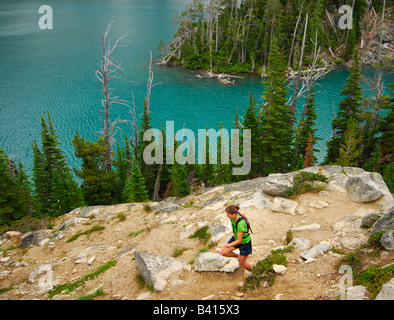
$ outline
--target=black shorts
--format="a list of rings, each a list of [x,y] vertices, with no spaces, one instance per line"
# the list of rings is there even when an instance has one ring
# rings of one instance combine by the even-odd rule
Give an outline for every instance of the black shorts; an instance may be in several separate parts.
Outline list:
[[[252,242],[251,239],[248,243],[244,244],[239,244],[235,246],[234,247],[240,250],[240,255],[244,256],[248,256],[248,255],[252,254]],[[233,235],[228,242],[229,243],[230,243],[236,240],[235,239]]]

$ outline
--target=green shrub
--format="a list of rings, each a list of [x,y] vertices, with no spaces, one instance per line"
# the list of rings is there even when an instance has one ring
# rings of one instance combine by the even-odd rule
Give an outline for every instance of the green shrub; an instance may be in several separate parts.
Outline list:
[[[77,239],[81,236],[85,234],[89,236],[92,232],[101,231],[106,228],[104,226],[100,226],[97,224],[90,229],[83,232],[78,233],[73,236],[66,241],[68,243],[69,243],[76,240]]]
[[[389,281],[394,277],[394,264],[389,265],[389,266],[382,268],[376,265],[372,265],[366,269],[361,272],[355,274],[355,278],[357,285],[361,285],[365,286],[368,290],[370,294],[372,299],[375,299],[379,292],[380,292],[383,285],[384,284]]]
[[[190,236],[189,235],[189,239],[197,238],[201,240],[202,244],[207,244],[211,237],[211,235],[208,231],[208,226],[204,226],[196,230],[194,234]]]
[[[49,292],[48,290],[49,298],[50,299],[61,292],[65,291],[65,293],[69,293],[73,291],[77,288],[86,284],[84,283],[89,280],[92,280],[102,273],[104,272],[111,267],[116,265],[117,264],[117,260],[110,260],[104,264],[99,267],[95,272],[91,273],[90,273],[79,279],[71,283],[60,284],[55,286]]]
[[[320,181],[326,183],[328,182],[328,178],[322,174],[317,174],[315,173],[302,171],[293,177],[293,182],[294,186],[285,192],[285,197],[290,198],[295,196],[301,194],[309,192],[318,192],[324,190],[324,187],[320,186],[316,186],[310,182],[316,181]]]
[[[293,247],[286,247],[285,249],[272,251],[266,259],[257,262],[257,263],[252,269],[252,276],[245,279],[245,282],[243,288],[243,292],[249,289],[253,290],[260,287],[261,278],[264,276],[268,276],[268,285],[273,285],[276,275],[274,274],[273,265],[275,264],[287,266],[288,263],[287,258],[283,253],[293,250]]]

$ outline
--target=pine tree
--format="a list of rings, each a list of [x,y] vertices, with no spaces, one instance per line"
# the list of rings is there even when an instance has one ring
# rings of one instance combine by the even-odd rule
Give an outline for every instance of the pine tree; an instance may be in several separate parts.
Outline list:
[[[251,146],[252,152],[251,165],[251,169],[249,174],[249,178],[255,177],[262,173],[261,161],[262,156],[260,151],[261,149],[261,138],[258,121],[256,108],[255,97],[253,97],[252,92],[250,92],[249,105],[245,113],[243,120],[243,129],[251,129]]]
[[[334,131],[334,135],[331,140],[327,144],[327,154],[324,162],[327,164],[334,163],[339,155],[340,144],[344,142],[344,135],[347,129],[350,118],[354,119],[356,127],[361,127],[361,107],[363,100],[362,88],[360,84],[361,76],[361,70],[359,64],[359,54],[357,49],[354,54],[354,57],[349,76],[343,90],[341,91],[341,95],[345,96],[344,100],[340,101],[338,112],[332,123],[332,127]]]
[[[18,187],[17,180],[14,179],[10,171],[10,165],[9,160],[4,150],[0,148],[0,226],[12,222],[12,221],[20,219],[28,213],[28,208],[26,208],[26,204],[20,189]]]
[[[117,145],[116,158],[113,162],[113,166],[117,174],[115,191],[115,198],[117,203],[121,203],[123,200],[123,191],[126,183],[131,171],[132,165],[132,161],[131,152],[126,134],[124,140],[124,146],[122,149],[118,140]]]
[[[303,168],[305,168],[313,166],[314,161],[312,145],[312,135],[310,131],[309,134],[307,142],[307,146],[305,150],[305,154],[304,159]]]
[[[159,168],[158,164],[146,164],[143,158],[143,153],[145,149],[151,142],[147,141],[143,141],[144,133],[148,130],[152,128],[150,122],[152,119],[149,110],[147,109],[145,99],[144,102],[144,109],[138,130],[138,141],[137,148],[135,148],[134,153],[137,157],[136,159],[141,171],[141,173],[145,180],[148,193],[149,196],[153,196],[154,188]]]
[[[183,197],[189,195],[190,191],[189,187],[188,186],[187,175],[188,177],[187,171],[184,165],[179,164],[175,161],[171,168],[171,190],[170,195],[176,197]]]
[[[348,126],[346,131],[344,135],[343,143],[341,143],[339,151],[339,157],[336,161],[339,165],[344,166],[358,166],[360,159],[362,151],[361,146],[362,137],[356,124],[356,120],[352,117],[348,122]]]
[[[381,134],[379,140],[382,150],[382,156],[389,158],[392,158],[394,155],[394,142],[393,144],[394,138],[394,83],[389,83],[389,87],[391,90],[390,97],[388,98],[386,103],[384,103],[383,108],[387,110],[386,116],[382,120],[379,127],[379,131]]]
[[[286,105],[287,101],[287,94],[288,90],[285,81],[286,77],[285,72],[285,65],[282,57],[276,44],[274,42],[270,57],[270,66],[268,70],[268,80],[266,83],[266,90],[263,99],[266,103],[262,112],[262,115],[260,119],[262,136],[261,141],[261,148],[263,156],[264,174],[276,172],[287,172],[289,168],[291,148],[293,137],[292,128],[290,124],[292,120],[290,108]]]
[[[311,149],[310,153],[313,158],[312,162],[316,162],[315,152],[316,153],[320,151],[314,147],[317,141],[322,139],[316,136],[317,129],[315,128],[317,117],[316,112],[316,108],[314,94],[314,89],[312,88],[311,92],[308,99],[305,104],[304,108],[304,112],[299,122],[298,127],[296,134],[295,150],[294,151],[296,162],[294,167],[301,170],[300,160],[305,158],[306,152],[305,146],[307,146],[309,139],[309,135],[311,135]]]
[[[218,185],[227,184],[231,182],[232,182],[231,168],[230,161],[230,154],[231,152],[230,147],[226,150],[222,150],[221,146],[223,138],[220,134],[218,141],[218,162],[214,169],[214,179],[213,181],[214,185]],[[221,121],[219,128],[219,130],[223,130],[223,124]],[[228,163],[224,163],[224,159],[228,156]],[[222,151],[224,152],[222,155]]]
[[[145,181],[141,173],[141,171],[138,165],[136,157],[133,157],[132,165],[132,169],[129,177],[126,183],[123,194],[124,200],[128,202],[143,202],[149,200],[148,195],[146,188]]]
[[[379,170],[381,173],[383,178],[392,193],[394,190],[394,162],[392,161],[394,154],[394,92],[394,83],[390,83],[389,87],[391,90],[390,96],[386,103],[382,106],[387,110],[387,115],[383,118],[379,127],[381,134],[379,138],[379,142],[381,147],[381,158],[379,162]]]
[[[195,166],[196,176],[203,182],[206,187],[210,186],[214,180],[214,175],[213,164],[210,164],[210,155],[211,155],[213,151],[211,145],[210,146],[208,135],[205,138],[205,146],[199,146],[199,148],[202,148],[202,152],[205,153],[205,159],[198,159],[199,164]],[[208,129],[206,126],[206,133]]]
[[[103,152],[105,145],[103,138],[101,138],[96,142],[91,142],[79,137],[79,133],[77,132],[72,142],[74,146],[75,156],[82,160],[81,170],[73,169],[76,175],[83,180],[81,187],[85,202],[88,205],[106,205],[111,204],[114,202],[116,182],[116,173],[113,171],[107,171],[105,167],[106,158]]]
[[[80,188],[74,180],[65,159],[66,158],[59,147],[60,143],[54,129],[49,112],[48,115],[48,125],[43,117],[41,117],[41,141],[42,149],[40,150],[36,141],[33,143],[33,152],[34,156],[33,163],[33,178],[35,189],[35,197],[38,204],[38,213],[42,215],[58,216],[69,212],[73,209],[83,204],[83,200]]]
[[[17,165],[15,177],[14,178],[19,195],[22,200],[21,203],[21,211],[30,216],[34,213],[35,209],[35,205],[33,197],[32,187],[32,183],[30,182],[29,177],[25,170],[21,161],[19,160]]]

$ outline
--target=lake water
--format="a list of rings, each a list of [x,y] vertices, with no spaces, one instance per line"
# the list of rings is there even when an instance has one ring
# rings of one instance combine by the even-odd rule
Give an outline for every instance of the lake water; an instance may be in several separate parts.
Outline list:
[[[172,39],[175,30],[172,18],[175,12],[183,9],[188,0],[45,0],[1,0],[0,13],[0,145],[9,155],[21,160],[30,172],[32,165],[32,141],[40,139],[40,117],[50,112],[59,139],[71,165],[77,165],[71,141],[77,131],[87,139],[95,139],[101,129],[100,114],[102,94],[99,90],[95,72],[99,67],[101,56],[101,39],[109,22],[114,20],[111,35],[113,41],[128,31],[128,42],[113,54],[123,64],[125,72],[122,76],[131,82],[113,81],[114,94],[131,101],[131,92],[135,96],[139,115],[142,111],[148,73],[149,55],[152,50],[155,59],[159,58],[158,46],[161,39],[166,42]],[[213,79],[198,79],[197,72],[178,68],[154,66],[155,82],[161,83],[153,88],[151,106],[152,126],[159,128],[167,121],[174,121],[176,129],[185,127],[193,130],[218,127],[221,121],[229,130],[238,107],[241,116],[248,106],[250,90],[257,98],[258,103],[264,90],[261,78],[249,76],[236,80],[237,86],[226,86]],[[316,96],[318,120],[318,135],[324,139],[320,144],[319,160],[323,159],[325,151],[325,141],[329,140],[331,134],[332,106],[337,107],[341,97],[339,93],[349,74],[346,70],[338,68],[319,81],[319,85],[314,91],[320,91]],[[53,30],[41,30],[38,25],[39,17],[38,9],[43,3],[53,8]],[[126,106],[114,106],[111,111],[111,118],[131,119]],[[121,126],[130,135],[128,126]],[[393,77],[386,82],[394,81]],[[124,137],[120,131],[119,137]]]

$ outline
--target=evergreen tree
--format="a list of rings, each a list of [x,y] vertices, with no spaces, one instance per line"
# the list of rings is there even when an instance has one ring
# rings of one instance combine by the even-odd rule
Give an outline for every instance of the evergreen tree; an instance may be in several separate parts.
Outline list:
[[[126,183],[123,194],[125,201],[130,202],[141,202],[148,201],[149,199],[146,188],[145,181],[141,173],[141,171],[138,165],[136,157],[133,157],[132,165],[132,169],[129,177]]]
[[[390,96],[387,100],[387,102],[383,104],[383,108],[387,111],[386,116],[383,118],[379,127],[379,131],[381,134],[379,141],[382,151],[382,156],[391,159],[394,155],[394,142],[393,144],[394,138],[394,83],[389,83],[389,87],[391,91]]]
[[[187,180],[188,174],[185,165],[183,165],[179,164],[175,161],[171,168],[171,190],[170,195],[176,197],[183,197],[189,195],[190,191]]]
[[[307,142],[307,146],[305,150],[305,154],[304,159],[303,168],[305,168],[313,166],[314,158],[313,159],[312,141],[312,135],[310,131],[309,134]]]
[[[118,141],[117,144],[116,158],[113,163],[113,165],[117,174],[115,192],[115,198],[117,203],[121,203],[123,200],[123,191],[131,171],[132,165],[132,161],[131,152],[126,134],[124,138],[124,143],[125,143],[122,149]]]
[[[26,186],[26,180],[24,174],[21,169],[16,179],[12,175],[10,168],[10,162],[4,150],[0,148],[0,226],[22,218],[26,215],[30,213],[31,208],[28,200],[30,197],[28,189],[22,190],[23,186]]]
[[[305,104],[304,108],[304,112],[299,122],[296,134],[295,148],[294,152],[295,156],[295,169],[302,169],[301,163],[302,159],[304,159],[306,155],[306,146],[308,146],[309,140],[309,135],[311,135],[311,146],[310,154],[313,158],[311,163],[316,162],[315,152],[316,153],[320,151],[314,147],[317,141],[322,139],[316,136],[317,129],[315,127],[317,118],[316,109],[315,99],[314,94],[314,89],[312,88],[308,99]]]
[[[231,152],[230,147],[226,150],[222,150],[221,146],[223,138],[220,134],[218,141],[218,163],[215,167],[213,172],[214,176],[215,177],[213,181],[215,185],[219,185],[226,184],[232,182],[232,175],[230,161],[230,154]],[[219,128],[219,130],[223,130],[223,124],[221,121]],[[227,156],[229,160],[228,163],[223,163],[225,162],[224,160]],[[222,155],[222,151],[224,152]]]
[[[392,193],[394,190],[394,163],[392,160],[394,156],[394,94],[394,83],[392,83],[388,85],[391,90],[390,96],[386,103],[382,106],[387,110],[386,116],[383,118],[379,127],[379,131],[381,132],[379,139],[381,154],[381,158],[379,161],[379,170],[382,174],[383,179]]]
[[[210,154],[212,154],[213,150],[209,142],[208,134],[205,138],[205,146],[199,146],[199,149],[202,148],[202,152],[206,154],[204,159],[198,159],[199,164],[195,166],[196,176],[203,182],[206,187],[210,186],[214,180],[214,175],[213,164],[210,164]],[[206,133],[208,129],[206,126]]]
[[[34,213],[35,207],[34,198],[33,200],[32,184],[29,180],[29,177],[25,170],[21,161],[19,159],[14,178],[19,195],[22,200],[21,203],[21,211],[30,216]]]
[[[142,176],[144,177],[148,194],[151,197],[153,194],[158,171],[160,166],[157,164],[146,164],[143,158],[143,153],[145,149],[151,142],[147,141],[143,141],[144,133],[153,127],[150,124],[151,118],[150,113],[147,109],[145,99],[144,101],[144,109],[138,130],[138,141],[137,148],[135,148],[134,153],[137,157],[137,162],[140,168]]]
[[[359,54],[357,49],[354,54],[354,57],[349,76],[343,90],[341,91],[341,95],[345,96],[344,100],[340,101],[338,111],[336,116],[332,122],[332,127],[334,131],[334,135],[331,140],[327,143],[328,151],[324,162],[327,164],[335,162],[339,155],[340,144],[344,142],[344,135],[347,129],[350,118],[354,119],[356,127],[361,127],[361,107],[363,100],[362,88],[360,84],[361,76],[361,70],[359,64]]]
[[[270,66],[268,70],[268,80],[266,83],[266,90],[263,99],[266,103],[262,112],[262,116],[259,120],[261,125],[262,138],[261,139],[261,149],[264,157],[263,162],[264,174],[279,172],[287,172],[289,168],[291,148],[293,137],[291,124],[292,120],[290,108],[286,105],[287,99],[287,94],[288,90],[285,81],[286,77],[285,72],[285,65],[278,48],[274,42],[270,57]]]
[[[234,118],[232,126],[233,129],[237,129],[242,130],[242,125],[241,120],[239,116],[239,109],[237,106],[237,110],[235,115]]]
[[[80,137],[77,131],[76,134],[72,142],[73,143],[76,157],[82,160],[81,170],[73,169],[76,175],[83,180],[81,187],[86,205],[106,205],[111,204],[114,202],[116,182],[116,173],[113,171],[107,171],[105,167],[106,158],[103,152],[105,145],[103,138],[101,138],[96,142],[91,142]]]
[[[79,187],[74,180],[69,169],[62,151],[59,147],[60,143],[54,129],[49,112],[48,115],[48,125],[43,117],[41,117],[41,139],[42,149],[40,149],[36,141],[33,143],[33,152],[34,156],[33,163],[33,178],[35,189],[35,196],[38,207],[38,213],[42,215],[58,216],[69,212],[73,209],[83,204],[83,198]]]
[[[348,122],[348,126],[346,131],[344,135],[343,143],[341,143],[339,151],[339,157],[336,162],[342,166],[358,166],[360,159],[362,151],[361,146],[362,137],[356,124],[356,120],[352,117]]]
[[[251,169],[249,174],[249,178],[253,178],[262,173],[262,169],[261,165],[262,161],[261,148],[260,146],[261,138],[258,121],[256,108],[255,97],[252,96],[252,92],[250,92],[249,105],[244,116],[243,121],[243,129],[251,129],[251,147],[252,151],[251,164]]]

